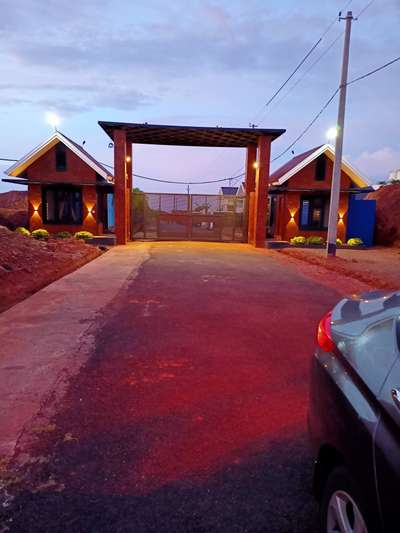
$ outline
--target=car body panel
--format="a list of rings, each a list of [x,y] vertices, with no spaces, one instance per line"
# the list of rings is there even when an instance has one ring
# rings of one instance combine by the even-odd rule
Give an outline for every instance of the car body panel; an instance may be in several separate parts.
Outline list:
[[[368,389],[355,378],[355,373],[341,355],[323,352],[318,349],[312,361],[309,421],[310,432],[317,457],[322,446],[329,446],[340,454],[346,466],[356,479],[361,479],[365,481],[363,485],[374,516],[379,517],[379,508],[375,483],[373,438],[379,419],[379,409]],[[318,472],[319,465],[315,464]]]
[[[325,352],[319,347],[312,358],[309,418],[309,429],[317,460],[314,479],[315,488],[325,481],[329,474],[320,463],[325,460],[324,450],[329,449],[357,480],[368,502],[368,508],[373,521],[373,531],[400,531],[400,507],[397,503],[397,496],[400,480],[400,404],[395,406],[391,392],[393,387],[400,389],[399,321],[400,311],[400,292],[378,292],[357,295],[341,300],[331,313],[331,335],[336,348],[331,352]]]

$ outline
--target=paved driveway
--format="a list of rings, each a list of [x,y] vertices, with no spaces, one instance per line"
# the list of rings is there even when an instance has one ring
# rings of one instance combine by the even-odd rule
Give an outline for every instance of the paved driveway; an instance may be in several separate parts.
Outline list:
[[[149,243],[150,255],[135,278],[121,290],[98,321],[94,349],[86,365],[73,380],[47,431],[41,431],[33,452],[41,466],[29,474],[40,491],[22,493],[12,508],[14,531],[119,532],[312,532],[316,512],[310,493],[312,458],[308,448],[306,427],[308,371],[318,319],[340,298],[337,293],[302,276],[291,266],[285,267],[272,252],[256,251],[246,246],[193,243]]]

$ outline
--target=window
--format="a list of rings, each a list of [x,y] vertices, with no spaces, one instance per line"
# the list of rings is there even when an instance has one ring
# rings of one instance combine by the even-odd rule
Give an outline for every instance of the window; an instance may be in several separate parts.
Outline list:
[[[308,196],[301,198],[300,215],[300,229],[317,230],[322,230],[327,228],[329,215],[329,196]]]
[[[55,152],[56,156],[56,171],[66,171],[67,169],[66,147],[62,143],[58,143],[56,146]]]
[[[324,181],[325,179],[326,165],[326,159],[325,155],[321,155],[321,156],[317,158],[315,166],[315,180],[318,181]]]
[[[51,187],[43,188],[43,219],[45,223],[64,224],[81,224],[83,219],[82,196],[81,188],[65,186],[57,186],[55,187]]]

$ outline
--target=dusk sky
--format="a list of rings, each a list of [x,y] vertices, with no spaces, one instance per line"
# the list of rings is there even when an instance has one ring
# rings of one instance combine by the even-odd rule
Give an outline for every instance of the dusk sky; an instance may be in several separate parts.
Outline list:
[[[248,126],[249,122],[268,128],[284,128],[288,131],[273,144],[273,157],[285,149],[312,119],[338,86],[343,39],[339,40],[319,62],[304,76],[309,68],[344,29],[344,22],[336,22],[304,66],[267,110],[262,107],[346,4],[346,0],[222,0],[218,1],[192,0],[84,0],[0,0],[1,9],[0,28],[0,157],[19,158],[51,134],[51,127],[44,121],[46,111],[55,111],[63,118],[59,130],[79,142],[86,141],[85,148],[101,161],[112,164],[113,151],[108,148],[109,139],[97,124],[98,120],[190,125]],[[345,156],[373,182],[386,177],[392,169],[400,168],[400,63],[349,87],[344,150]],[[134,172],[151,176],[184,180],[231,176],[240,172],[244,163],[244,150],[160,147],[134,145]],[[350,80],[375,68],[399,55],[400,0],[375,0],[353,25],[350,65]],[[326,142],[325,130],[335,124],[337,105],[336,99],[294,149],[297,153]],[[143,190],[186,191],[184,186],[162,186],[136,179],[135,184]],[[368,0],[354,0],[346,5],[356,15],[368,4]],[[217,185],[191,187],[191,192],[217,191]],[[290,151],[271,167],[281,166],[291,155]],[[2,183],[0,191],[18,187]],[[1,163],[0,172],[9,165]]]

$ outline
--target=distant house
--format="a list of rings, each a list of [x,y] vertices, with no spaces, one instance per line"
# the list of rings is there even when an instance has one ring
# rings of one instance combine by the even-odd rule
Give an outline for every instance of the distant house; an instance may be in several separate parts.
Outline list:
[[[231,186],[224,186],[220,188],[219,194],[226,196],[232,196],[236,195],[239,189],[239,187]]]
[[[52,233],[63,231],[75,232],[82,230],[91,231],[95,236],[113,231],[113,203],[114,181],[111,173],[81,146],[57,130],[53,135],[6,170],[6,174],[11,178],[2,180],[28,186],[29,226],[30,231],[43,227]]]
[[[277,239],[288,240],[297,235],[326,237],[328,224],[330,199],[331,180],[333,171],[334,151],[332,146],[326,144],[307,151],[293,158],[270,175],[269,206],[268,235]],[[341,189],[339,205],[338,237],[344,241],[347,236],[347,227],[350,199],[363,192],[369,188],[369,182],[348,162],[343,159],[341,177]]]
[[[240,186],[224,186],[220,187],[219,194],[225,196],[240,196],[244,195],[244,187],[242,183]]]

